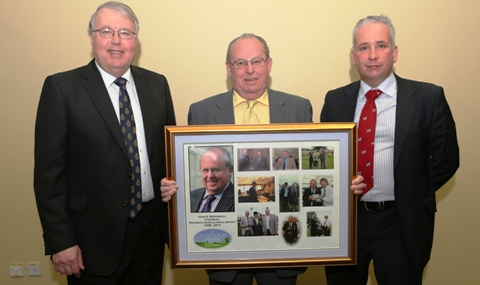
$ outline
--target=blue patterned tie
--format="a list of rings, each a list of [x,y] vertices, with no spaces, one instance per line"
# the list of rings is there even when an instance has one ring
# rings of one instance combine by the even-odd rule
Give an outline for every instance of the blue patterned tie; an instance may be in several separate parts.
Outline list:
[[[117,78],[114,83],[119,86],[120,92],[119,90],[120,124],[122,133],[129,157],[132,171],[131,177],[132,181],[129,218],[133,220],[142,208],[142,201],[141,170],[136,133],[136,129],[134,116],[132,107],[128,93],[126,89],[126,79],[122,78]]]
[[[211,206],[212,202],[217,198],[213,195],[208,195],[206,199],[207,199],[205,204],[204,205],[201,210],[201,212],[210,212],[211,210]]]

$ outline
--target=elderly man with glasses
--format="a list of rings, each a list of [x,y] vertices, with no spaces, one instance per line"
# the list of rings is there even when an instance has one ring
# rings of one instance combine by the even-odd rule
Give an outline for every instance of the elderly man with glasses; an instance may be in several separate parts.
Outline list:
[[[258,124],[312,122],[312,107],[309,100],[301,97],[274,90],[268,88],[268,81],[273,62],[266,41],[261,37],[250,33],[246,33],[234,39],[228,46],[225,65],[227,73],[231,80],[233,89],[221,94],[210,97],[191,105],[188,114],[188,121],[189,125],[206,124]],[[297,275],[303,273],[307,268],[285,268],[281,269],[262,268],[258,269],[226,270],[208,270],[210,284],[216,284],[251,285],[254,277],[258,285],[291,285],[296,284]],[[162,179],[162,193],[164,201],[168,201],[178,188],[175,182]]]
[[[166,174],[164,125],[175,125],[174,110],[167,80],[163,75],[131,65],[136,53],[139,24],[134,12],[127,5],[117,2],[108,2],[99,6],[89,22],[88,33],[94,57],[87,65],[47,77],[42,90],[37,115],[35,131],[35,159],[34,186],[38,210],[43,229],[45,253],[50,255],[56,271],[68,275],[68,284],[161,284],[164,249],[168,236],[167,205],[161,202],[160,181]]]
[[[225,66],[227,73],[230,78],[233,89],[227,92],[207,98],[191,105],[188,114],[188,124],[258,124],[283,123],[312,122],[312,106],[308,99],[274,90],[268,88],[268,81],[273,62],[266,42],[262,37],[252,34],[243,34],[232,41],[228,47]]]

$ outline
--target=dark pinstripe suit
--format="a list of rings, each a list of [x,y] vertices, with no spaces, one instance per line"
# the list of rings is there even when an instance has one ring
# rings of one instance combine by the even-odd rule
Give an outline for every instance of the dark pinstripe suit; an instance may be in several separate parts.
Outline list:
[[[215,209],[214,212],[234,212],[234,188],[232,183],[230,182]],[[192,193],[190,194],[191,208],[191,212],[197,212],[200,210],[200,206],[202,202],[202,199],[205,194],[206,190],[205,188],[200,188],[190,192]]]

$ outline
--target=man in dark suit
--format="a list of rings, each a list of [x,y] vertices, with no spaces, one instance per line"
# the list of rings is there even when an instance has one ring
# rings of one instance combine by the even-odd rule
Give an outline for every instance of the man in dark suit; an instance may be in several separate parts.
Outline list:
[[[310,236],[320,236],[320,227],[319,222],[316,216],[316,214],[313,214],[311,218],[309,224],[310,222]]]
[[[258,202],[258,195],[256,187],[256,182],[252,182],[252,186],[248,189],[249,199],[247,199],[251,202]]]
[[[454,121],[442,88],[431,84],[403,79],[392,72],[393,65],[397,59],[398,50],[395,44],[395,35],[393,25],[387,16],[370,16],[359,21],[354,29],[351,59],[360,74],[361,80],[327,93],[321,115],[321,122],[359,122],[359,131],[362,126],[360,114],[367,100],[365,94],[373,88],[380,97],[373,99],[376,105],[369,111],[375,111],[376,122],[374,132],[373,177],[359,177],[353,181],[352,191],[359,196],[358,217],[358,245],[357,266],[336,266],[326,267],[328,284],[366,284],[368,277],[368,268],[373,255],[375,267],[375,274],[379,284],[421,284],[423,271],[429,259],[433,240],[434,221],[436,208],[435,192],[453,176],[459,166],[459,152]],[[373,183],[362,183],[363,179],[368,180],[373,179]],[[358,165],[359,169],[372,164]],[[364,155],[361,149],[358,156]]]
[[[137,47],[138,21],[131,8],[119,2],[108,2],[100,6],[92,17],[89,26],[90,41],[95,59],[85,66],[47,77],[43,87],[38,108],[35,130],[35,157],[34,186],[38,210],[44,233],[45,253],[50,255],[56,271],[68,275],[68,284],[161,284],[164,246],[168,238],[167,206],[161,200],[159,181],[166,175],[164,125],[175,125],[174,108],[165,76],[131,65]],[[132,138],[140,156],[131,159],[127,148],[121,125],[124,118],[135,125]],[[132,181],[139,184],[138,201],[131,197]],[[131,163],[135,159],[139,165],[136,171],[132,171]],[[130,203],[135,203],[135,209],[130,208]],[[122,115],[133,113],[135,117]],[[125,99],[123,111],[120,106]]]
[[[280,191],[280,199],[281,205],[280,209],[283,213],[284,212],[288,211],[288,204],[290,192],[291,188],[289,187],[288,182],[285,182],[281,188]]]
[[[257,151],[257,157],[254,158],[252,164],[253,164],[252,169],[252,170],[259,171],[268,170],[270,169],[270,165],[266,157],[264,156],[263,155],[261,151]]]
[[[238,170],[241,171],[249,171],[251,170],[250,165],[250,158],[248,154],[248,150],[245,148],[241,150],[241,154],[238,157]]]
[[[298,232],[297,223],[293,221],[293,216],[289,216],[289,220],[283,224],[283,234],[285,241],[291,244],[294,244],[298,239]]]
[[[191,201],[191,212],[234,212],[234,187],[230,180],[233,173],[233,166],[230,153],[225,148],[219,147],[213,147],[205,151],[200,160],[200,171],[202,175],[202,182],[204,187],[192,191],[190,199]]]
[[[252,227],[254,236],[261,236],[263,235],[262,228],[262,224],[261,219],[258,215],[258,212],[256,211],[255,210],[253,219],[253,223]]]
[[[304,189],[303,198],[303,206],[323,206],[323,202],[321,199],[321,193],[320,188],[317,187],[317,183],[315,179],[311,179],[310,183],[310,187]]]
[[[272,61],[267,44],[263,38],[252,34],[244,34],[232,41],[229,45],[225,63],[228,76],[231,78],[233,89],[227,92],[210,97],[191,105],[188,114],[188,123],[193,125],[202,124],[254,124],[312,122],[312,109],[310,101],[301,97],[277,91],[267,88],[269,75],[272,65]],[[260,269],[232,270],[208,270],[211,284],[252,284],[254,276],[259,285],[268,284],[285,285],[295,284],[297,275],[303,273],[306,268],[273,269]],[[162,183],[162,193],[173,193],[177,187],[175,182],[164,179]],[[268,170],[270,165],[265,161],[264,167]],[[251,161],[254,165],[256,158]]]

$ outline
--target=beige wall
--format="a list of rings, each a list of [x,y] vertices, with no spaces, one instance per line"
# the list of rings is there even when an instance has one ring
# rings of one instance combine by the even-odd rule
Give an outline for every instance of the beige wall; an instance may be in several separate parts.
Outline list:
[[[253,32],[264,37],[270,45],[273,64],[270,87],[309,98],[314,106],[314,121],[318,122],[324,95],[327,91],[358,79],[358,75],[348,59],[351,42],[351,30],[358,19],[370,14],[384,13],[391,17],[397,30],[397,40],[399,55],[395,70],[402,77],[432,82],[444,87],[456,121],[462,158],[461,167],[453,179],[438,192],[438,210],[432,259],[425,270],[424,284],[477,284],[479,279],[474,267],[479,256],[478,235],[479,231],[478,206],[475,183],[479,168],[478,133],[480,96],[476,86],[480,76],[477,66],[480,62],[480,2],[472,0],[439,0],[365,1],[285,0],[243,1],[217,0],[127,1],[140,19],[140,48],[134,64],[165,74],[169,81],[174,101],[178,124],[186,124],[187,108],[191,103],[211,95],[226,91],[228,82],[224,67],[226,47],[230,40],[244,32]],[[67,1],[63,0],[16,0],[3,2],[0,11],[1,32],[0,57],[0,124],[1,128],[0,205],[1,242],[0,247],[0,284],[66,284],[63,277],[56,273],[47,257],[43,257],[43,239],[33,194],[33,133],[36,108],[43,81],[47,75],[86,64],[91,58],[89,42],[86,32],[88,19],[102,0]],[[166,257],[165,284],[208,284],[204,271],[170,271]],[[9,263],[41,261],[42,276],[12,279],[9,275]],[[299,280],[298,284],[326,284],[322,267],[311,267]]]

